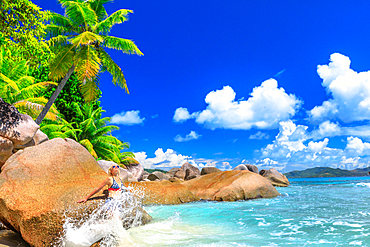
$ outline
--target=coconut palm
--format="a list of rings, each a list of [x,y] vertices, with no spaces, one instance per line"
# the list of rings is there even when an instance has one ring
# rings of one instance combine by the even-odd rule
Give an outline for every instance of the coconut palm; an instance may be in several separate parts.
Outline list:
[[[42,121],[49,107],[55,100],[73,72],[76,72],[81,84],[81,90],[86,101],[89,102],[95,99],[97,95],[97,77],[99,73],[106,71],[110,73],[113,77],[113,83],[123,88],[129,93],[123,73],[121,69],[113,60],[105,50],[104,48],[109,48],[119,50],[124,53],[142,55],[143,54],[134,43],[132,40],[125,39],[108,35],[113,26],[127,21],[127,15],[133,11],[125,9],[121,9],[108,16],[103,4],[113,1],[111,0],[58,0],[65,10],[65,15],[49,12],[48,17],[49,23],[46,28],[49,38],[49,44],[58,50],[57,54],[50,64],[50,78],[55,81],[62,79],[45,108],[35,122],[39,123]]]
[[[36,118],[40,113],[48,101],[47,99],[41,96],[46,90],[49,85],[57,85],[53,82],[35,82],[35,78],[28,75],[29,71],[29,67],[26,60],[17,61],[13,61],[4,47],[0,47],[0,97],[6,102],[15,106],[19,112],[30,115],[31,117]],[[46,116],[46,118],[56,120],[58,112],[56,108],[52,106]]]
[[[118,127],[113,125],[107,125],[110,121],[110,117],[101,118],[101,113],[105,111],[100,107],[93,104],[95,103],[88,103],[81,106],[74,102],[72,105],[75,111],[77,116],[71,124],[62,119],[57,122],[46,122],[41,125],[41,130],[48,135],[50,139],[58,137],[64,138],[68,137],[74,139],[82,145],[97,159],[111,160],[117,163],[121,163],[128,157],[134,157],[133,153],[129,152],[121,152],[125,149],[129,148],[129,143],[122,142],[115,137],[111,135],[111,132],[118,129]]]

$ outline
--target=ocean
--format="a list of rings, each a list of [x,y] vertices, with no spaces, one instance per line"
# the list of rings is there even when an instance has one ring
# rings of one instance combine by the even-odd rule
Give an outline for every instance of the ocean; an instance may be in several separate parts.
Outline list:
[[[282,195],[275,198],[267,199],[261,199],[233,202],[213,202],[205,201],[176,205],[167,205],[145,206],[144,209],[154,218],[151,223],[120,232],[119,246],[326,246],[370,246],[370,177],[352,178],[318,178],[290,179],[291,185],[285,188],[276,188]]]

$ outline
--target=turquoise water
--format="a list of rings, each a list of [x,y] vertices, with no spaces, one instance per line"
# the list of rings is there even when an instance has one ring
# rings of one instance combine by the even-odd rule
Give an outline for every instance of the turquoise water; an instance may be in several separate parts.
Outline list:
[[[145,208],[154,219],[150,224],[128,230],[126,235],[127,245],[136,246],[370,246],[370,177],[362,178],[335,178],[291,179],[291,186],[286,188],[277,188],[281,196],[271,199],[262,199],[234,202],[199,202],[186,204],[165,206],[150,206]]]

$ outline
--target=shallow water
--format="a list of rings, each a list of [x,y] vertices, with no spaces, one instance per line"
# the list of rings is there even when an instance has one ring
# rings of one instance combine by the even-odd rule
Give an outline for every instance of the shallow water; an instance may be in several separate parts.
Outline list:
[[[291,179],[291,186],[286,188],[277,188],[281,196],[271,199],[262,199],[234,202],[200,202],[187,204],[167,206],[151,206],[145,208],[155,220],[150,224],[128,230],[128,238],[137,246],[370,246],[370,177],[364,178]]]
[[[119,246],[370,246],[370,177],[364,178],[291,179],[291,186],[286,188],[277,188],[281,195],[275,198],[233,202],[200,202],[177,205],[161,206],[148,206],[144,208],[154,219],[151,223],[127,230],[119,229],[120,241]]]

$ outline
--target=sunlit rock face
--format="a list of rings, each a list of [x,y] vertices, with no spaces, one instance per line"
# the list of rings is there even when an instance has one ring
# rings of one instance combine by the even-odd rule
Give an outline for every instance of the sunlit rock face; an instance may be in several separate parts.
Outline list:
[[[71,217],[80,220],[102,204],[105,198],[104,193],[99,193],[83,204],[76,203],[80,199],[87,196],[94,188],[98,187],[107,176],[87,150],[74,140],[57,138],[42,143],[36,146],[26,148],[17,152],[9,158],[3,166],[0,175],[0,220],[9,228],[21,234],[23,239],[33,246],[51,246],[62,237],[63,227],[66,217]]]
[[[272,168],[268,170],[262,170],[260,171],[260,175],[264,177],[268,180],[270,181],[270,183],[274,186],[282,187],[286,187],[290,185],[290,183],[286,176],[276,170],[277,169]]]
[[[232,171],[227,171],[208,174],[182,183],[184,185],[196,196],[200,198],[200,199],[218,201],[233,201],[260,198],[267,198],[274,197],[279,195],[278,191],[271,185],[269,181],[258,174],[245,170],[241,171],[236,170]]]

